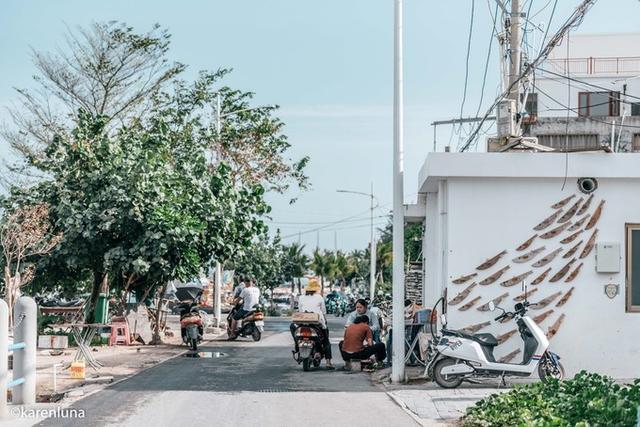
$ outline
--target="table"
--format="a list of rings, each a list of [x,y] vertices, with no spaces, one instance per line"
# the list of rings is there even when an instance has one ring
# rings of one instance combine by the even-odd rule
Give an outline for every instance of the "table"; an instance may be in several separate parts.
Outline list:
[[[69,328],[78,346],[78,350],[74,356],[73,361],[85,360],[88,365],[96,371],[103,366],[93,355],[93,353],[90,347],[92,340],[99,329],[111,326],[107,324],[97,323],[65,323],[67,324],[50,325],[53,327],[62,328],[64,329]]]

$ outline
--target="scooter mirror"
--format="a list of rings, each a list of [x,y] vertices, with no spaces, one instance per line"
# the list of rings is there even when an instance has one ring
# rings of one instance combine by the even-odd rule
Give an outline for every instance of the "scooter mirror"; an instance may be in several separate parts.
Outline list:
[[[494,302],[492,301],[490,301],[489,304],[489,311],[495,311],[496,307]]]

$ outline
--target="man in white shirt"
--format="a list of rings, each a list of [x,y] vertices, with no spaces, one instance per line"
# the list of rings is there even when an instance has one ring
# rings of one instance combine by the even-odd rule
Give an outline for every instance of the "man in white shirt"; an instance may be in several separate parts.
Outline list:
[[[236,334],[237,326],[237,322],[243,318],[252,311],[254,306],[259,303],[260,295],[260,289],[255,286],[251,280],[247,280],[244,287],[241,291],[238,297],[234,298],[234,305],[238,303],[241,299],[243,303],[242,307],[237,310],[232,319],[231,329],[234,335]]]
[[[298,312],[307,312],[319,314],[320,320],[320,325],[322,329],[322,341],[326,363],[326,368],[331,370],[334,369],[331,360],[332,359],[331,346],[329,339],[329,332],[325,315],[327,313],[324,298],[319,293],[321,288],[317,280],[311,279],[305,289],[305,295],[300,295],[298,303]],[[296,345],[296,353],[297,351],[297,343],[295,340],[295,331],[298,326],[292,322],[290,329]]]

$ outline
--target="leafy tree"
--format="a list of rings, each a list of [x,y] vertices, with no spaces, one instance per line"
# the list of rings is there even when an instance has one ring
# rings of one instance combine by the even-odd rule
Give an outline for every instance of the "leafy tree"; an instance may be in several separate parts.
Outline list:
[[[344,290],[347,285],[347,280],[355,269],[354,263],[351,258],[347,256],[341,251],[337,251],[335,255],[335,275],[339,282],[342,290]]]
[[[335,255],[329,251],[325,251],[323,253],[316,249],[313,254],[312,261],[310,267],[319,278],[320,276],[321,286],[321,292],[324,294],[325,279],[331,282],[335,277],[336,272]]]
[[[241,276],[248,276],[254,278],[260,288],[272,290],[283,282],[283,270],[282,266],[284,257],[283,251],[278,235],[271,239],[265,232],[252,242],[243,254],[227,264],[236,271],[235,272]]]
[[[295,243],[284,247],[282,252],[284,253],[282,266],[283,274],[283,278],[288,281],[291,281],[293,293],[295,289],[295,279],[297,279],[298,294],[302,294],[301,285],[301,277],[303,277],[309,267],[310,261],[306,254],[304,254],[304,250],[305,246]]]

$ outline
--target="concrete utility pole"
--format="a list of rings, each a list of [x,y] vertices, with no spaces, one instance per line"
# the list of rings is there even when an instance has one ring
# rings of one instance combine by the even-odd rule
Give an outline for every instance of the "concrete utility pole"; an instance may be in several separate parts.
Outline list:
[[[393,266],[392,284],[393,288],[393,344],[392,369],[391,378],[393,383],[399,383],[405,380],[404,360],[405,356],[404,294],[404,229],[403,149],[403,18],[403,0],[395,0],[394,51],[394,126],[393,165]]]
[[[509,75],[508,83],[510,87],[520,77],[521,49],[521,31],[520,27],[521,9],[520,0],[511,0],[510,28],[509,45],[510,60]],[[508,98],[514,100],[516,104],[516,111],[519,111],[519,101],[520,85],[515,85],[510,92]]]

